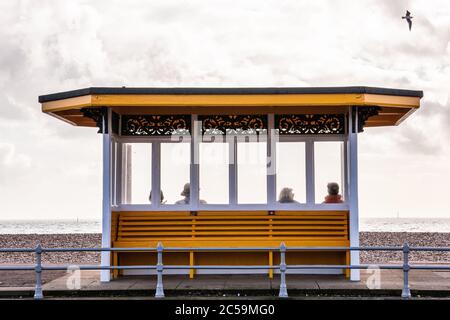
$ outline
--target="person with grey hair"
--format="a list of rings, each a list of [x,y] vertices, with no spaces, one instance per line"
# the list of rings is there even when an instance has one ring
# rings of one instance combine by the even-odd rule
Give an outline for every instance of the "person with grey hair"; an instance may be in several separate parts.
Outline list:
[[[281,203],[298,203],[298,202],[294,200],[294,195],[293,190],[294,189],[285,187],[280,192],[278,202]]]
[[[182,196],[185,198],[175,202],[175,204],[179,204],[177,205],[184,204],[189,204],[190,202],[190,183],[185,183],[185,184],[181,193],[181,197]],[[208,203],[204,200],[199,200],[199,203],[201,204],[205,204]]]
[[[344,202],[341,195],[339,193],[339,184],[335,182],[331,182],[327,184],[328,194],[325,198],[325,201],[322,203],[342,203]]]

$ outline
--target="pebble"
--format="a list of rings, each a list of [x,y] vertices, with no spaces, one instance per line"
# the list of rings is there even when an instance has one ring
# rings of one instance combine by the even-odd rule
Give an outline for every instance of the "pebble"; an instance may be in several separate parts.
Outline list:
[[[401,246],[406,242],[409,246],[426,247],[450,247],[450,233],[400,232],[360,232],[360,246]],[[374,263],[388,263],[397,262],[402,260],[402,252],[386,251],[361,251],[361,262],[367,264]],[[446,262],[450,262],[450,252],[432,252],[423,251],[419,252],[411,252],[409,256],[411,262],[432,262],[437,263]]]
[[[0,234],[0,248],[35,248],[39,242],[43,248],[55,248],[59,247],[70,248],[89,248],[101,246],[101,234],[9,234]],[[100,253],[94,252],[53,252],[42,254],[42,262],[49,264],[98,264],[100,260]],[[27,264],[34,263],[34,253],[0,253],[0,264]]]

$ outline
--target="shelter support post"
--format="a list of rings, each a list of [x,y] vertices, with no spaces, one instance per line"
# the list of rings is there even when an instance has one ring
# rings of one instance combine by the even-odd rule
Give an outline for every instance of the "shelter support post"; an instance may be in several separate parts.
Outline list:
[[[349,111],[348,138],[347,142],[348,146],[347,151],[348,175],[348,182],[349,207],[350,211],[349,216],[349,228],[350,246],[355,247],[359,247],[359,223],[358,200],[358,150],[357,146],[358,118],[358,114],[354,108],[350,107]],[[360,252],[356,250],[350,251],[350,265],[359,265],[360,261]],[[350,269],[350,281],[360,281],[360,269]]]
[[[112,191],[111,184],[111,135],[109,128],[111,128],[111,111],[109,108],[108,111],[103,117],[103,191],[102,214],[102,248],[111,248],[111,195]],[[111,255],[110,251],[101,251],[101,264],[103,267],[107,267],[111,266]],[[110,270],[101,270],[101,276],[100,278],[101,282],[109,282],[111,278],[111,274]]]

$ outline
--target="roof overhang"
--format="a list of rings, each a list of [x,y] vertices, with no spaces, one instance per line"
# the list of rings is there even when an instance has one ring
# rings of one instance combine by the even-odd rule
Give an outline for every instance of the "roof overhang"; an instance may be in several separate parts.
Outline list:
[[[423,91],[366,87],[330,87],[298,88],[103,88],[95,87],[40,96],[39,101],[42,105],[42,111],[74,125],[94,127],[95,123],[90,119],[83,116],[79,109],[86,107],[108,107],[120,114],[179,114],[183,113],[212,114],[283,113],[344,113],[351,106],[380,106],[380,112],[366,121],[365,127],[398,125],[420,106],[420,100],[423,96]]]

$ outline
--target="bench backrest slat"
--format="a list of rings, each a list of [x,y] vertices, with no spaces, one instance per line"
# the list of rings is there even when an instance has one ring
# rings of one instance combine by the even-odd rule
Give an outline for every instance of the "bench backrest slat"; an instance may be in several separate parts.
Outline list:
[[[218,240],[223,239],[235,240],[244,239],[285,239],[292,238],[299,239],[348,240],[348,211],[278,211],[271,215],[266,211],[231,211],[227,212],[221,211],[201,211],[192,216],[190,212],[151,212],[113,212],[112,227],[112,233],[113,241],[134,241],[184,239]]]

